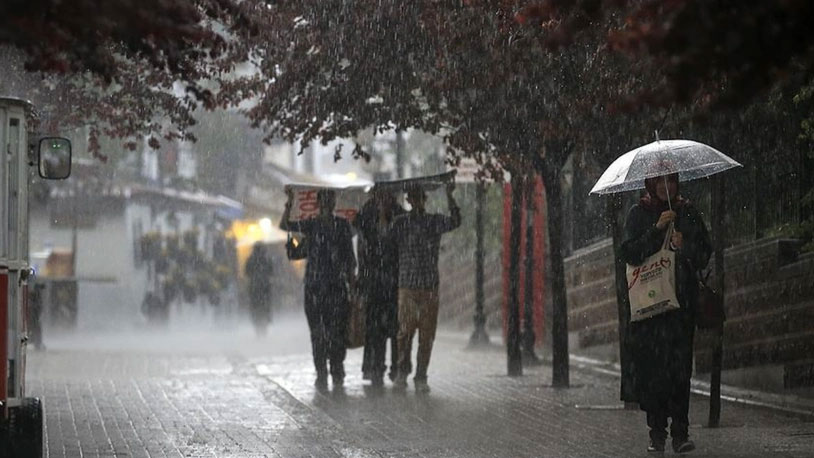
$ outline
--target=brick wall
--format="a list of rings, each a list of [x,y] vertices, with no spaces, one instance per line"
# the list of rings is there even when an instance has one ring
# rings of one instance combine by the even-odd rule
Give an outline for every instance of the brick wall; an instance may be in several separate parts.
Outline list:
[[[770,364],[782,364],[785,368],[784,374],[788,385],[814,384],[814,253],[797,256],[797,242],[787,239],[771,238],[733,247],[725,251],[726,277],[726,294],[725,305],[728,318],[724,331],[724,347],[723,366],[724,370],[754,367]],[[614,287],[613,252],[610,240],[606,240],[577,251],[565,261],[569,314],[569,330],[578,335],[578,346],[582,348],[618,342],[617,313]],[[698,332],[696,342],[696,365],[698,372],[709,372],[711,335],[705,332]]]
[[[727,250],[725,259],[726,269],[726,300],[725,305],[728,319],[724,329],[724,345],[723,366],[725,370],[772,364],[788,365],[787,370],[814,360],[814,253],[796,257],[797,244],[790,240],[773,238],[759,241]],[[710,335],[700,332],[697,341],[697,367],[700,372],[708,372],[710,365]]]

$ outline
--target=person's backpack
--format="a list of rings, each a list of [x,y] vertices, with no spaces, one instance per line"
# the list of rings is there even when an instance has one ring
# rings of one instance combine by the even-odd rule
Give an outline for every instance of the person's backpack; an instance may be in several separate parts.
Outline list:
[[[297,260],[306,259],[308,250],[306,238],[302,238],[298,243],[294,243],[297,241],[289,233],[286,244],[286,253],[289,260]]]

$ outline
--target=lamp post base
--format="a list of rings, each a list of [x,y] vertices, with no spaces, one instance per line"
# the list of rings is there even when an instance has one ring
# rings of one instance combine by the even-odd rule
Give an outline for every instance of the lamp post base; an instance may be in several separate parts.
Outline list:
[[[491,345],[490,339],[488,335],[483,327],[476,327],[471,336],[467,348],[482,348]]]

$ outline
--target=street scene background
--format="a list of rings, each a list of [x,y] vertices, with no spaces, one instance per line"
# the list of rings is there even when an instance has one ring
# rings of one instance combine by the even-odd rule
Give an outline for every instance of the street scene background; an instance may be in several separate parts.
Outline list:
[[[19,291],[31,266],[24,326],[7,326],[8,340],[28,352],[25,392],[44,400],[46,456],[627,456],[644,454],[648,443],[646,422],[634,399],[629,298],[622,249],[628,212],[646,196],[638,189],[603,196],[589,194],[607,168],[627,152],[655,141],[689,139],[715,148],[739,165],[713,176],[677,177],[681,197],[690,202],[710,236],[709,285],[720,294],[725,320],[694,333],[690,430],[700,456],[814,456],[814,187],[814,2],[799,0],[712,2],[425,0],[400,1],[110,0],[0,3],[0,94],[27,115],[0,127],[2,135],[28,125],[30,145],[4,144],[11,160],[29,159],[28,180],[0,172],[2,199],[4,233],[21,234],[8,244],[28,256],[18,261]],[[373,184],[453,172],[462,225],[442,238],[439,255],[439,336],[430,367],[430,396],[396,395],[388,381],[379,393],[360,377],[361,350],[350,349],[344,392],[316,392],[304,311],[303,282],[307,262],[288,259],[293,237],[279,228],[289,189],[309,189],[308,214],[316,212],[316,188],[369,190]],[[271,265],[268,323],[253,321],[246,264],[255,246],[266,247]],[[70,178],[45,181],[37,169],[36,138],[67,137],[73,146]],[[449,213],[443,190],[428,192],[428,212]]]

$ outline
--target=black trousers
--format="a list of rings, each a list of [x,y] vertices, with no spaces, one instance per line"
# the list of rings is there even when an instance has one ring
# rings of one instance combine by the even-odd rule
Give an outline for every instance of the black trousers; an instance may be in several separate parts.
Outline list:
[[[373,379],[382,377],[386,371],[387,367],[386,362],[386,354],[387,340],[390,339],[391,343],[391,367],[396,367],[396,340],[394,336],[389,336],[378,334],[368,334],[366,337],[363,360],[363,366],[362,370],[365,377]]]
[[[382,286],[374,288],[365,295],[365,306],[366,316],[365,343],[362,369],[365,379],[382,378],[386,370],[386,353],[387,339],[391,340],[391,373],[395,372],[397,365],[396,337],[398,329],[398,316],[397,301],[394,288],[389,288]],[[392,294],[387,294],[392,290]]]
[[[675,382],[670,398],[656,405],[651,405],[646,412],[648,426],[650,429],[650,437],[653,441],[662,442],[666,440],[667,434],[668,418],[672,420],[670,424],[670,434],[674,442],[682,442],[688,439],[689,417],[688,419],[690,392],[690,379]]]
[[[335,378],[344,379],[344,362],[346,355],[346,337],[349,307],[347,295],[347,290],[343,284],[306,285],[305,292],[305,310],[310,332],[314,365],[319,378],[327,377],[328,371],[328,363],[330,363],[330,374]]]

